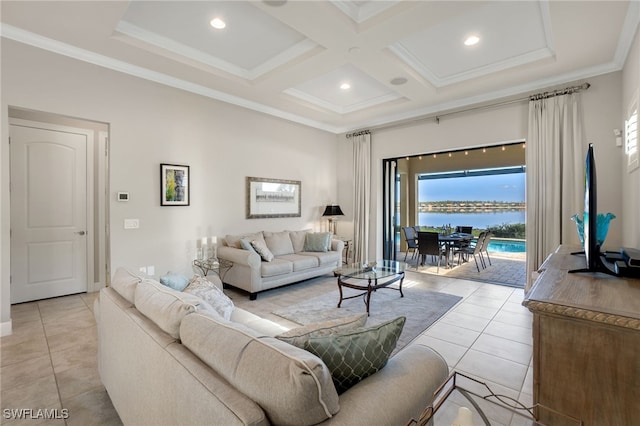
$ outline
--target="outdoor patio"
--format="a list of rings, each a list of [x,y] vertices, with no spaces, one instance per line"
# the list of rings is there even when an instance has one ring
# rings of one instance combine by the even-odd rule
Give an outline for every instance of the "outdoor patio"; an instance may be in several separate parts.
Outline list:
[[[477,271],[476,264],[471,256],[468,261],[456,266],[452,268],[446,268],[441,264],[439,271],[434,260],[431,256],[427,256],[424,266],[417,266],[418,260],[418,256],[411,258],[411,252],[407,258],[407,262],[410,266],[410,270],[422,273],[437,274],[443,276],[469,280],[485,282],[523,288],[526,282],[526,268],[525,253],[517,253],[495,252],[490,251],[489,254],[491,261],[491,266],[487,260],[485,269],[480,268],[480,272]],[[404,260],[405,252],[398,253],[397,260]]]

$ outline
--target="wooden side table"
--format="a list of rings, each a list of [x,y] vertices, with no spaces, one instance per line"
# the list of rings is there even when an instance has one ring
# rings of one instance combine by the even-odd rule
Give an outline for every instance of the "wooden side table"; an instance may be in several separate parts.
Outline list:
[[[347,238],[336,236],[337,239],[342,240],[344,244],[344,248],[343,252],[344,252],[343,264],[348,264],[350,263],[350,259],[349,257],[350,251],[352,244],[352,240]]]

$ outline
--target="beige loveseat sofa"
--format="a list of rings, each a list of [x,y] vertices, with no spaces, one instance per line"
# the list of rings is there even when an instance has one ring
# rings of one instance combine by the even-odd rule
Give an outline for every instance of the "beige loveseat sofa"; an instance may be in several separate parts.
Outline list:
[[[437,353],[425,346],[413,343],[399,351],[383,368],[338,396],[326,366],[316,355],[273,337],[285,328],[236,307],[228,320],[211,312],[199,297],[164,287],[156,282],[117,272],[110,287],[102,289],[94,305],[98,334],[98,361],[100,377],[124,425],[292,425],[301,426],[315,424],[340,425],[405,425],[412,418],[417,418],[431,400],[434,390],[447,376],[448,366]]]
[[[222,274],[223,283],[248,291],[251,300],[255,300],[258,292],[330,273],[341,265],[344,242],[336,239],[329,239],[329,244],[322,248],[309,242],[324,235],[331,237],[329,233],[315,233],[308,230],[274,232],[262,231],[255,233],[236,235],[227,235],[222,242],[222,246],[217,248],[217,258],[233,262],[233,266]],[[266,260],[254,250],[248,244],[254,241],[265,245],[273,256],[271,260]]]

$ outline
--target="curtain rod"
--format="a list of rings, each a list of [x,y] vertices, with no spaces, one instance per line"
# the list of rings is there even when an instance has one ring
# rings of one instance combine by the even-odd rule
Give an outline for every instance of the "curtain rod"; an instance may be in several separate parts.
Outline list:
[[[440,118],[447,116],[464,113],[472,111],[497,107],[526,101],[530,101],[544,99],[562,95],[570,94],[589,89],[591,85],[586,82],[580,85],[572,86],[561,89],[536,94],[511,100],[484,105],[472,107],[447,113],[426,116],[400,122],[374,127],[368,130],[361,130],[346,134],[346,139],[356,136],[369,133],[374,130],[383,130],[407,125],[413,123],[432,119],[439,124]]]
[[[347,134],[346,133],[346,138],[349,138],[362,135],[365,134],[370,134],[370,130],[363,130],[355,132]]]

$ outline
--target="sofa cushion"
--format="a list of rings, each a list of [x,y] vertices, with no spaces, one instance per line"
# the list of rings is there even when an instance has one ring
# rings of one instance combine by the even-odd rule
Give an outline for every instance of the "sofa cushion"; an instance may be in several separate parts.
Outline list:
[[[264,238],[267,246],[274,256],[284,255],[289,254],[293,254],[294,250],[293,245],[291,241],[290,236],[288,231],[276,232],[268,232],[264,231]]]
[[[304,249],[304,251],[311,252],[325,252],[329,251],[331,243],[331,234],[327,232],[321,232],[315,233],[311,232],[306,234]]]
[[[318,258],[314,256],[308,256],[297,254],[292,254],[288,255],[283,255],[278,257],[279,259],[286,260],[291,262],[293,266],[293,271],[299,271],[313,268],[318,267],[319,263]]]
[[[241,308],[234,308],[231,316],[230,321],[235,323],[239,323],[252,329],[261,334],[269,336],[275,336],[288,331],[288,328],[270,320],[254,314]]]
[[[400,317],[365,329],[353,330],[338,334],[309,338],[305,344],[305,349],[319,356],[330,370],[338,393],[342,393],[360,381],[383,368],[395,347],[404,325],[406,317]]]
[[[128,269],[123,267],[118,267],[115,272],[110,284],[111,287],[119,294],[133,305],[135,302],[135,291],[137,286],[143,279],[142,277],[132,272]]]
[[[188,286],[190,281],[189,278],[181,274],[175,273],[170,271],[165,275],[160,277],[160,283],[177,291],[182,291]]]
[[[249,241],[256,240],[260,240],[264,241],[263,232],[258,232],[256,233],[250,233],[238,235],[226,235],[225,240],[227,246],[238,248],[242,248],[240,242],[241,239],[246,239]]]
[[[274,258],[272,262],[262,262],[260,271],[263,278],[268,277],[286,274],[293,272],[293,263],[285,259],[278,258]]]
[[[298,253],[304,250],[304,246],[306,238],[306,234],[312,231],[310,228],[305,230],[295,231],[289,231],[289,235],[291,240],[294,251],[294,253]]]
[[[135,305],[138,310],[157,325],[164,331],[176,339],[180,338],[179,332],[180,324],[185,316],[195,312],[199,309],[206,309],[206,303],[194,295],[173,290],[153,280],[145,279],[136,286],[135,295]]]
[[[306,351],[271,337],[262,336],[246,327],[200,313],[187,316],[182,322],[180,332],[182,343],[204,362],[231,383],[237,389],[259,404],[266,414],[271,424],[286,425],[312,425],[331,417],[339,411],[339,400],[328,369],[318,357]]]
[[[303,348],[310,337],[320,337],[347,331],[364,326],[367,320],[367,314],[357,315],[320,322],[295,328],[280,334],[275,337],[298,347]]]
[[[264,240],[252,240],[251,245],[255,251],[259,254],[262,259],[267,262],[271,262],[273,260],[274,256],[267,246]]]
[[[305,251],[300,253],[302,255],[309,256],[317,258],[319,266],[322,266],[332,264],[336,264],[341,261],[341,253],[336,251],[320,252],[309,252]]]
[[[231,299],[217,286],[206,278],[196,275],[195,275],[189,284],[183,291],[186,293],[192,294],[204,300],[221,316],[226,320],[230,319],[234,309],[234,305]]]

